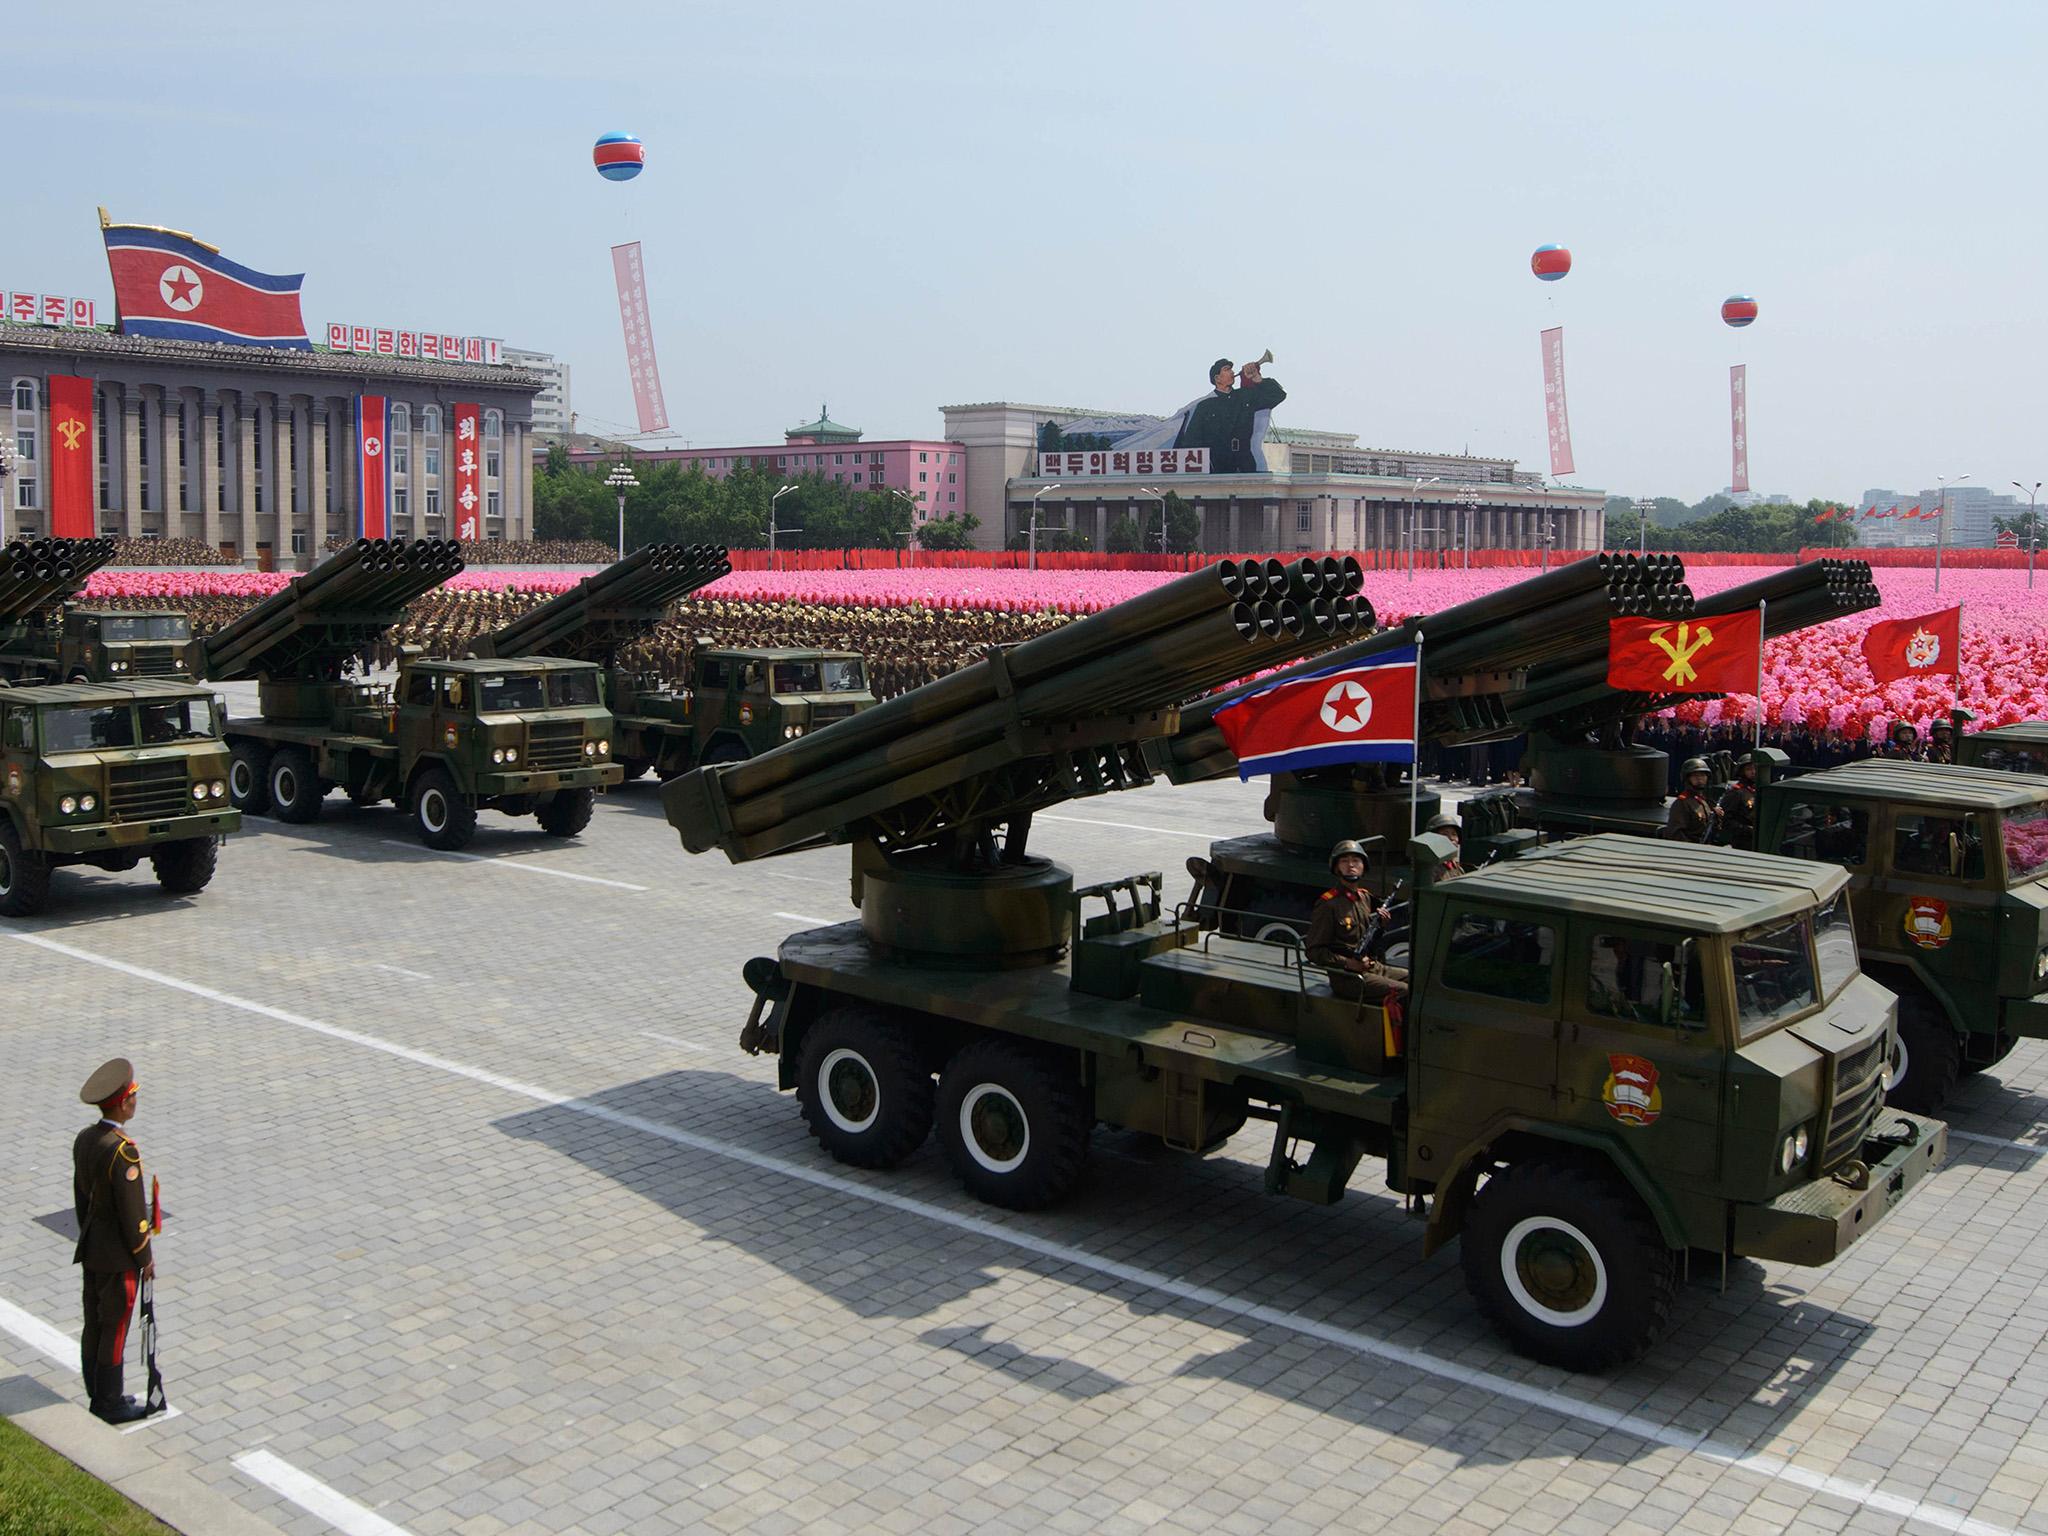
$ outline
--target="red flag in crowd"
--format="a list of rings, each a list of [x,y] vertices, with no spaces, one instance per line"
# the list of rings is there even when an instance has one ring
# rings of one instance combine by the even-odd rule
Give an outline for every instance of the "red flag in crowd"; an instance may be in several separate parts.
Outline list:
[[[1863,638],[1862,649],[1875,681],[1880,685],[1910,677],[1940,674],[1959,675],[1960,629],[1960,605],[1936,613],[1874,623]]]

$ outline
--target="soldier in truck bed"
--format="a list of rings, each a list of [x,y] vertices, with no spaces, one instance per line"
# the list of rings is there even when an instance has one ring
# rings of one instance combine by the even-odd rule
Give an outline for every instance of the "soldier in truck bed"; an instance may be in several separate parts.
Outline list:
[[[1324,968],[1336,996],[1377,1003],[1389,998],[1405,999],[1408,992],[1407,970],[1388,966],[1366,954],[1368,944],[1387,914],[1363,882],[1367,863],[1362,845],[1347,839],[1334,846],[1329,862],[1337,883],[1321,895],[1312,911],[1304,946],[1309,961]]]
[[[1662,835],[1667,840],[1706,843],[1713,821],[1713,812],[1705,796],[1710,770],[1702,758],[1690,758],[1684,763],[1681,772],[1681,788],[1668,809],[1666,826]]]

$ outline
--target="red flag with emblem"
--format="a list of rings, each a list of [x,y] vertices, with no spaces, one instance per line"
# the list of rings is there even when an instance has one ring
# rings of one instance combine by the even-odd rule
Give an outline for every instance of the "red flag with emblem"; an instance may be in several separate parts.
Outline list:
[[[1763,617],[1761,608],[1734,613],[1678,620],[1631,618],[1610,620],[1608,685],[1619,690],[1648,694],[1754,692],[1758,688]]]
[[[95,478],[97,450],[93,419],[93,382],[83,377],[52,375],[49,379],[50,535],[62,538],[88,538],[94,536],[96,511]]]
[[[1944,674],[1959,675],[1960,631],[1960,606],[1920,616],[1874,623],[1866,633],[1861,647],[1875,682],[1881,685],[1909,677]]]

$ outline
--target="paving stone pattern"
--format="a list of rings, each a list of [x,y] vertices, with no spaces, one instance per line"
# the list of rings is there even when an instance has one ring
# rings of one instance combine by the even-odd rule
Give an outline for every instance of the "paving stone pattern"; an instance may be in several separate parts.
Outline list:
[[[888,1176],[838,1169],[813,1147],[771,1066],[734,1046],[749,1000],[738,967],[808,917],[849,917],[844,855],[821,851],[742,868],[683,854],[647,782],[611,795],[576,844],[487,813],[470,863],[417,848],[397,813],[330,802],[315,826],[252,821],[201,898],[165,899],[143,872],[60,874],[59,906],[23,931],[508,1081],[484,1081],[0,936],[1,1297],[75,1333],[78,1289],[67,1242],[33,1220],[66,1204],[76,1085],[106,1055],[131,1054],[144,1084],[136,1133],[172,1214],[160,1246],[163,1361],[182,1417],[139,1432],[151,1452],[296,1534],[328,1528],[233,1470],[230,1457],[260,1445],[413,1533],[910,1532],[1694,1532],[2047,1530],[2047,1051],[2031,1043],[1963,1089],[1952,1123],[1997,1142],[1957,1138],[1949,1166],[1846,1259],[1821,1272],[1745,1263],[1687,1286],[1674,1334],[1638,1367],[1578,1380],[1507,1354],[1468,1304],[1454,1250],[1422,1260],[1419,1228],[1365,1165],[1334,1209],[1266,1198],[1257,1128],[1203,1162],[1101,1132],[1078,1197],[1055,1213],[1021,1216],[976,1205],[954,1185],[934,1144]],[[1258,824],[1259,787],[1216,785],[1100,798],[1037,820],[1033,844],[1093,879],[1159,867],[1179,895],[1185,856]],[[76,1378],[0,1333],[0,1366],[75,1396]],[[1359,1339],[1419,1352],[1443,1370],[1374,1355]],[[1654,1434],[1605,1427],[1618,1414],[1665,1427]],[[1120,1277],[1122,1265],[1171,1279],[1172,1289]],[[1757,1462],[1684,1448],[1696,1436]]]

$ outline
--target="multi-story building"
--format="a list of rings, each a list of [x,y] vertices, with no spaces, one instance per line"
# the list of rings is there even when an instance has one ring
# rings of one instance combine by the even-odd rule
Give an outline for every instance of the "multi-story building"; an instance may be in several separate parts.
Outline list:
[[[538,378],[522,368],[344,353],[159,340],[104,331],[0,323],[0,413],[15,451],[14,470],[0,514],[0,538],[44,536],[50,529],[48,475],[53,446],[49,380],[54,376],[86,379],[91,389],[96,527],[106,535],[197,538],[249,566],[311,565],[329,541],[356,533],[357,396],[382,395],[392,403],[389,442],[376,445],[388,469],[390,533],[402,537],[454,537],[453,406],[478,404],[483,438],[480,537],[530,538],[532,458],[529,437]]]
[[[573,431],[574,414],[571,403],[571,368],[568,363],[550,354],[506,346],[501,354],[505,363],[535,374],[541,382],[541,388],[534,398],[532,413],[532,433],[537,440],[565,440]]]

